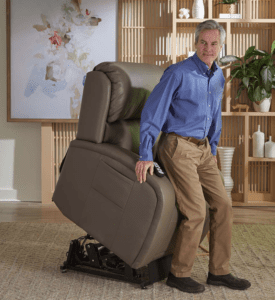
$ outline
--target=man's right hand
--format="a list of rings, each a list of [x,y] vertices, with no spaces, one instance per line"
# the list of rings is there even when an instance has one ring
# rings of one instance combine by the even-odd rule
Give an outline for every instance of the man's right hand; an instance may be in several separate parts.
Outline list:
[[[139,183],[142,183],[142,181],[146,182],[146,177],[147,171],[150,167],[150,174],[153,175],[154,170],[154,166],[153,161],[138,161],[136,164],[135,173],[136,171],[137,180],[141,182]]]

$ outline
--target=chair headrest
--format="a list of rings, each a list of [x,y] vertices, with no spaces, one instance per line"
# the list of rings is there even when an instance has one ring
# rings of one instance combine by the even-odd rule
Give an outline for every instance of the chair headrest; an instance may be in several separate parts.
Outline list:
[[[135,119],[139,119],[146,100],[160,79],[164,71],[163,67],[141,63],[114,62],[102,62],[94,68],[94,71],[101,71],[108,77],[111,83],[111,94],[110,105],[107,120],[107,122],[114,122],[118,120]]]

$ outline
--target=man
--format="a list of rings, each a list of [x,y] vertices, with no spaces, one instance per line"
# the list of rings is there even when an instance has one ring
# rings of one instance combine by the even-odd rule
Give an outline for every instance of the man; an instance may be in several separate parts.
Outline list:
[[[195,43],[196,53],[184,61],[169,66],[164,72],[163,76],[150,95],[142,111],[140,125],[140,158],[136,165],[136,173],[138,181],[145,182],[148,169],[153,176],[153,163],[152,148],[161,130],[163,132],[159,141],[157,153],[159,161],[163,165],[174,188],[179,209],[185,217],[179,227],[169,275],[166,284],[185,292],[194,293],[200,293],[204,291],[205,287],[191,278],[191,271],[202,234],[206,211],[204,193],[210,196],[210,246],[208,284],[217,285],[224,285],[230,288],[244,290],[252,285],[246,280],[237,278],[230,274],[229,263],[231,252],[232,206],[224,187],[217,167],[216,148],[220,138],[222,121],[221,114],[221,104],[225,80],[222,70],[214,61],[218,56],[225,38],[225,31],[215,20],[207,20],[197,26],[195,34]]]

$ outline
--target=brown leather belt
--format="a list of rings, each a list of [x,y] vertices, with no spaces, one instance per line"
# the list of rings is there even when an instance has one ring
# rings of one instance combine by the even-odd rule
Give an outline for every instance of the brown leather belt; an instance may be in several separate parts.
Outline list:
[[[184,137],[173,132],[169,133],[167,134],[169,134],[177,136],[184,139],[197,145],[201,145],[205,144],[206,140],[206,138],[202,139],[197,139],[193,137]]]

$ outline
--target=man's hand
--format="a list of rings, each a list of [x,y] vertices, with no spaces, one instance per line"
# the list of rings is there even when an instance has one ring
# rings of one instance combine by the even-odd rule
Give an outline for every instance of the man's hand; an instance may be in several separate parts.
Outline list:
[[[216,162],[217,164],[217,160],[216,156],[213,156]]]
[[[142,183],[142,181],[146,182],[146,177],[147,171],[150,167],[150,174],[153,175],[154,170],[154,166],[153,161],[138,161],[136,164],[135,173],[136,171],[137,180],[141,182],[139,183]]]

